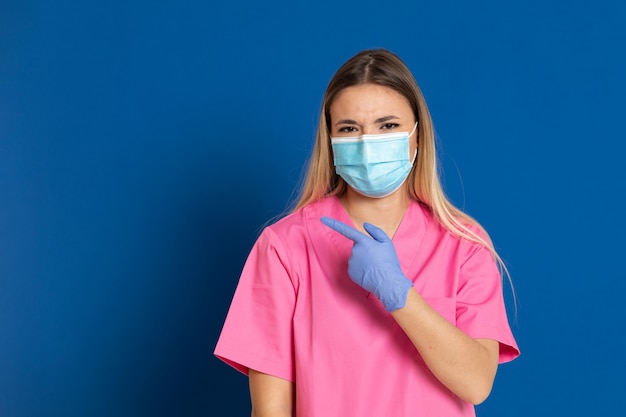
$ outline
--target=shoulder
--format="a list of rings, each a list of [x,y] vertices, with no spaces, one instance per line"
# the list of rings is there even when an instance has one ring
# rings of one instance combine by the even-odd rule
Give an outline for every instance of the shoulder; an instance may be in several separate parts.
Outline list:
[[[414,204],[420,209],[428,225],[427,229],[427,234],[430,239],[441,243],[445,242],[446,246],[454,247],[458,251],[468,256],[480,251],[485,250],[489,252],[492,245],[491,240],[485,229],[473,218],[464,213],[462,213],[453,220],[445,221],[436,217],[431,208],[422,204],[415,202]]]
[[[334,210],[336,197],[327,197],[307,205],[293,212],[288,214],[265,228],[264,233],[272,234],[279,238],[287,241],[309,233],[310,229],[319,226],[320,223],[319,218]]]
[[[285,260],[291,259],[292,261],[304,253],[308,252],[312,245],[312,241],[321,233],[324,226],[319,219],[324,215],[328,215],[335,209],[331,196],[310,204],[286,215],[263,229],[256,241],[254,248],[258,253],[274,254]]]
[[[325,199],[311,204],[285,216],[274,223],[264,228],[253,249],[254,256],[250,257],[253,261],[270,262],[277,266],[279,265],[287,271],[297,288],[298,271],[301,271],[314,250],[315,242],[319,242],[323,225],[319,219],[321,217],[320,213],[324,213],[329,202]]]

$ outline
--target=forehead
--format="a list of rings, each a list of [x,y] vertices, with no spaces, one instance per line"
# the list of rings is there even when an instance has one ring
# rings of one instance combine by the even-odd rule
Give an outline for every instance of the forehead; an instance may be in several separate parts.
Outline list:
[[[390,88],[376,84],[362,84],[362,85],[347,87],[339,92],[332,103],[329,110],[332,119],[348,117],[355,118],[376,118],[382,115],[394,115],[400,117],[411,117],[412,111],[409,101],[400,93]]]

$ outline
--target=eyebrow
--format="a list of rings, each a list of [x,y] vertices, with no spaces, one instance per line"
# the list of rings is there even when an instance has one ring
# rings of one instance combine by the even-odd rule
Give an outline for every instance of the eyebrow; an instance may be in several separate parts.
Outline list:
[[[374,123],[383,123],[390,120],[397,119],[398,119],[398,117],[393,115],[388,115],[390,116],[386,116],[376,119]],[[350,119],[342,119],[344,120],[340,120],[334,125],[336,126],[342,124],[359,124],[355,121]]]

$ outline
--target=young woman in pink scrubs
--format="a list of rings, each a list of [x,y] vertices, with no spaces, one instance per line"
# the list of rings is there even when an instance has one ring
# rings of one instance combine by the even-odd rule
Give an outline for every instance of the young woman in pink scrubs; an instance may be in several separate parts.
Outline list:
[[[350,416],[402,417],[407,416],[450,417],[475,415],[473,406],[488,398],[498,365],[520,355],[509,326],[502,294],[501,261],[486,233],[475,220],[458,210],[445,198],[438,176],[433,126],[425,100],[410,71],[397,56],[385,50],[368,50],[355,55],[338,70],[325,92],[315,144],[301,196],[293,212],[262,231],[247,260],[215,351],[216,356],[249,376],[253,416],[345,417]]]

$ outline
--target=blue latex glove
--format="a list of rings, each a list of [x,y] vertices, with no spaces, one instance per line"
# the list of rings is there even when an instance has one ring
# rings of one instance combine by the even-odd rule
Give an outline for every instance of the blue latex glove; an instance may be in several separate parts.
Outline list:
[[[405,306],[408,290],[412,287],[412,283],[402,272],[396,252],[392,242],[383,230],[369,223],[364,223],[364,227],[370,236],[366,235],[346,224],[328,217],[323,217],[319,220],[327,226],[354,242],[352,252],[348,266],[348,273],[352,280],[366,290],[375,294],[382,303],[387,311],[391,312]]]

